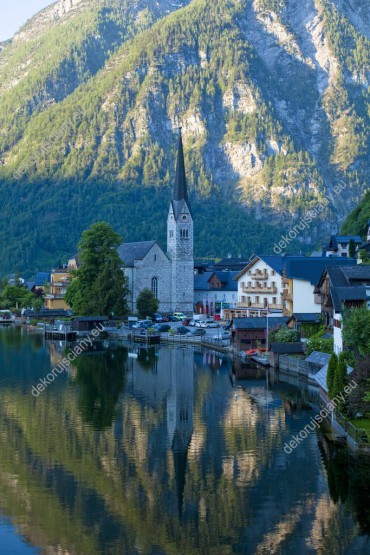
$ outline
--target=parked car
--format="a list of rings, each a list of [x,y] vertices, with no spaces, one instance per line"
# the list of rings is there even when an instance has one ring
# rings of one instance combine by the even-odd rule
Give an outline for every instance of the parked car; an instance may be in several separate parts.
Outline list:
[[[163,315],[165,316],[162,316],[163,322],[169,322],[170,320],[168,316],[167,315]]]
[[[146,319],[144,320],[140,320],[135,323],[132,327],[134,329],[146,329],[153,326],[153,324],[152,320]]]
[[[196,321],[194,320],[190,320],[188,326],[193,327],[197,326],[196,325]]]
[[[220,340],[229,340],[231,336],[231,333],[228,331],[220,331],[218,334],[213,336],[213,339]]]
[[[202,324],[205,322],[201,320],[199,320],[195,322],[195,326],[198,327],[202,327]]]
[[[202,328],[197,328],[193,330],[192,329],[189,335],[194,336],[202,336],[206,335],[206,330]]]
[[[178,322],[179,320],[178,318],[173,315],[169,315],[168,317],[168,321],[171,322]]]
[[[219,322],[211,320],[206,322],[206,327],[209,328],[219,328],[220,326]]]
[[[183,325],[185,326],[189,326],[191,320],[189,319],[191,318],[185,318],[182,322]]]
[[[188,317],[183,313],[181,312],[176,312],[172,315],[178,320],[176,321],[181,321],[181,322]]]
[[[154,316],[154,321],[157,323],[161,323],[163,322],[163,318],[161,314],[157,313],[155,313]]]
[[[175,328],[175,335],[186,335],[190,333],[191,333],[191,329],[190,331],[189,328],[183,326],[179,326],[176,330]]]
[[[165,333],[170,331],[171,327],[169,324],[160,324],[159,330],[161,333]]]

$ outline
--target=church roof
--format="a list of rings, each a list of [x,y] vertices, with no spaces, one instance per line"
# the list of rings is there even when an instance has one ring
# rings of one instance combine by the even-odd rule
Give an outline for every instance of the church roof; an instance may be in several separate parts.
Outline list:
[[[133,267],[136,260],[142,260],[156,243],[156,241],[142,241],[144,242],[125,243],[118,248],[118,253],[121,259],[124,263],[126,267]]]
[[[181,131],[180,131],[178,151],[177,163],[176,170],[175,183],[172,201],[172,205],[175,217],[176,220],[179,216],[183,207],[184,203],[186,203],[189,210],[190,208],[188,198],[187,184],[186,177],[184,155],[182,137]]]

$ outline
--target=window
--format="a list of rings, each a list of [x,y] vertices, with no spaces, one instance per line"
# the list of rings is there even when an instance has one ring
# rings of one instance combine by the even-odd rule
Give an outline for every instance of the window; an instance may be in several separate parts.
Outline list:
[[[276,305],[277,303],[277,298],[275,297],[273,297],[272,302],[272,304]]]
[[[180,238],[188,238],[188,229],[181,229],[180,232]]]
[[[151,287],[153,295],[156,299],[158,296],[158,281],[157,277],[153,277],[151,283]]]
[[[157,254],[154,254],[154,261],[158,260],[157,259]]]
[[[169,235],[171,239],[172,237],[173,239],[174,234],[175,233],[171,230]]]
[[[274,276],[276,275],[276,272],[273,270],[272,269],[271,275]]]

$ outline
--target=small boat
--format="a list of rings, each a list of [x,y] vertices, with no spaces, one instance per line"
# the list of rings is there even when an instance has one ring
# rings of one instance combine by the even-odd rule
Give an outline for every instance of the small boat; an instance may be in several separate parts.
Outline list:
[[[11,311],[7,310],[0,310],[0,325],[10,325],[15,323],[15,316]]]
[[[258,355],[258,349],[252,349],[245,351],[246,356],[251,356]]]

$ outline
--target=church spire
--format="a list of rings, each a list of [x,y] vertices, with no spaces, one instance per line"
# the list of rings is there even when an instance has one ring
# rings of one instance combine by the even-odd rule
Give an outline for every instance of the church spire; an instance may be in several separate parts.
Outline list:
[[[175,183],[173,198],[174,201],[184,201],[188,202],[187,184],[186,180],[185,167],[183,146],[181,128],[180,126],[180,131],[178,153]]]

